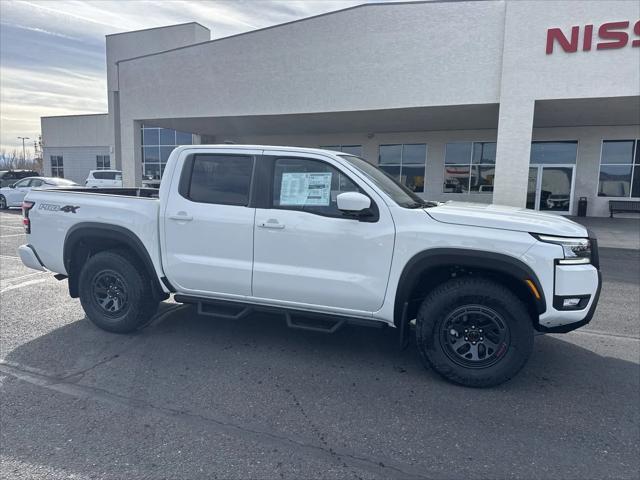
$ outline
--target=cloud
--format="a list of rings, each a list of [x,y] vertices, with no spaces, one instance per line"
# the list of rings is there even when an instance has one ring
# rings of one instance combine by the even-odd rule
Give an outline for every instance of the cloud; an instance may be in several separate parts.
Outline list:
[[[106,112],[106,77],[104,36],[108,34],[193,21],[197,21],[211,29],[213,38],[219,38],[360,4],[367,0],[238,0],[234,1],[200,0],[142,0],[131,2],[116,0],[70,1],[62,0],[54,2],[43,0],[1,0],[0,9],[0,148],[11,150],[20,144],[17,136],[36,137],[40,130],[40,116]]]

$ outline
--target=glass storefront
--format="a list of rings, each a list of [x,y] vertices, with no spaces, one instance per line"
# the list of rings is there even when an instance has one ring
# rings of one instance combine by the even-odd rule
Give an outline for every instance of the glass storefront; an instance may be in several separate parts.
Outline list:
[[[328,150],[332,150],[350,154],[361,157],[363,156],[363,149],[362,145],[327,145],[321,146],[319,148]]]
[[[496,142],[461,142],[459,143],[447,143],[445,149],[445,157],[443,193],[492,193],[495,174]]]
[[[142,127],[142,151],[143,173],[143,180],[160,180],[170,154],[176,146],[193,144],[193,134],[168,129],[144,125]]]
[[[602,144],[598,190],[598,196],[605,197],[640,197],[640,140],[604,140]]]
[[[379,167],[393,177],[412,191],[418,193],[424,193],[427,148],[426,144],[390,144],[390,145],[379,145]]]

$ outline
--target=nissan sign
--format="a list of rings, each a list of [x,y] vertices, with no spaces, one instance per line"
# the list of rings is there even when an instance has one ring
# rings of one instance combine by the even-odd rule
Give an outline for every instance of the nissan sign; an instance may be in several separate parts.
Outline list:
[[[640,19],[633,25],[632,32],[630,32],[631,21],[620,21],[603,23],[595,29],[594,25],[589,24],[582,27],[582,35],[580,34],[581,26],[572,26],[570,31],[567,36],[561,28],[550,28],[547,30],[546,49],[546,54],[552,54],[556,44],[568,53],[574,53],[580,50],[585,51],[590,51],[594,45],[597,50],[618,49],[630,45],[630,47],[640,47]],[[633,37],[630,43],[630,36]]]

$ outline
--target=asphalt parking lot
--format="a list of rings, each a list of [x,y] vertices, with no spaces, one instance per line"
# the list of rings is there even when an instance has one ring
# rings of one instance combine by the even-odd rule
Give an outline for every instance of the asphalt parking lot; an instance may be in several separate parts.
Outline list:
[[[279,318],[260,314],[237,322],[198,316],[193,308],[166,301],[152,325],[135,335],[121,336],[99,330],[86,320],[78,300],[67,297],[66,283],[22,266],[15,248],[25,241],[18,212],[0,214],[0,404],[0,478],[432,478],[636,478],[640,477],[640,250],[601,248],[601,262],[605,282],[600,303],[592,324],[574,333],[537,337],[533,356],[519,377],[495,389],[478,390],[452,386],[421,366],[414,346],[398,352],[389,330],[348,327],[331,336],[287,329]]]

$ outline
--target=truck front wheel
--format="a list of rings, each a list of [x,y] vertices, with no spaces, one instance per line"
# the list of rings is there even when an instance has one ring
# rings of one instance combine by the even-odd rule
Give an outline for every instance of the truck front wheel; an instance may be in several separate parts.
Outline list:
[[[89,320],[97,326],[104,330],[116,333],[126,333],[131,332],[147,324],[157,310],[159,301],[152,291],[151,284],[144,271],[133,256],[124,251],[103,251],[89,258],[81,270],[79,280],[79,295],[82,306]]]
[[[424,363],[452,382],[471,387],[488,387],[498,385],[512,378],[524,365],[530,356],[533,345],[533,328],[531,319],[522,301],[502,285],[489,279],[466,277],[449,281],[439,286],[428,295],[419,309],[416,322],[416,334],[418,350]]]

